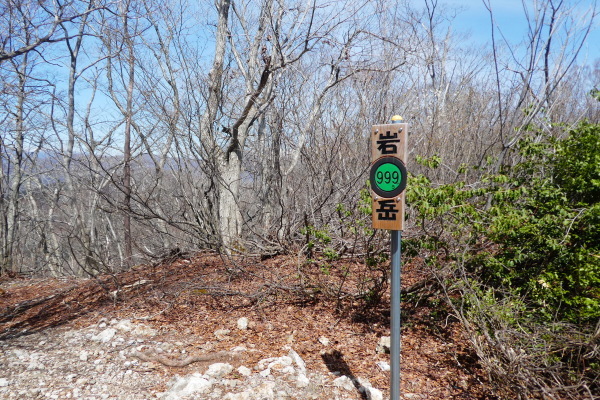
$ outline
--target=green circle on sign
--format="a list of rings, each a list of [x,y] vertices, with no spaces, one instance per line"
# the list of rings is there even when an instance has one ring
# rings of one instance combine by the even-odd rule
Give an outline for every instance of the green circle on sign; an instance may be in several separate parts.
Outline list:
[[[391,198],[397,196],[403,192],[407,183],[407,170],[403,163],[399,158],[393,157],[381,157],[372,164],[369,175],[369,179],[371,184],[371,188],[376,195],[385,198]]]
[[[396,165],[392,163],[383,163],[376,169],[374,173],[375,183],[379,189],[385,192],[392,192],[398,188],[401,185],[403,177],[400,168]]]

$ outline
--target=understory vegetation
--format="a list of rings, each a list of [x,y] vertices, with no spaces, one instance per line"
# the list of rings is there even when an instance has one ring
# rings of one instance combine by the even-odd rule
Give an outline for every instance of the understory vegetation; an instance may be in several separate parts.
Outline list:
[[[423,174],[413,177],[408,192],[408,202],[421,232],[406,243],[412,256],[423,258],[428,270],[438,282],[442,295],[465,327],[482,362],[498,386],[522,398],[544,395],[548,398],[595,398],[600,391],[600,125],[583,122],[566,132],[566,138],[557,139],[533,130],[515,146],[515,164],[505,166],[496,174],[486,174],[475,184],[460,180],[450,184],[435,185]],[[422,161],[431,168],[438,168],[442,160],[435,158]],[[469,176],[469,166],[462,169],[463,178]]]

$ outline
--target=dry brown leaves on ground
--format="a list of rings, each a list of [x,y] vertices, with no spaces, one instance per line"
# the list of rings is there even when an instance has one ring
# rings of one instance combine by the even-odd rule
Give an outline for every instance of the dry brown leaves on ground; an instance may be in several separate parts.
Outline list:
[[[346,260],[329,263],[326,271],[319,265],[302,263],[294,257],[280,256],[262,262],[251,258],[226,259],[215,254],[201,254],[153,266],[139,266],[128,272],[90,279],[5,279],[0,284],[0,340],[42,330],[61,324],[70,324],[74,327],[86,326],[100,317],[123,319],[142,319],[159,331],[163,341],[174,340],[183,336],[193,336],[206,341],[215,341],[214,331],[230,328],[230,333],[214,347],[215,351],[227,350],[240,343],[257,350],[251,354],[257,359],[279,355],[285,346],[293,347],[306,362],[309,370],[325,373],[335,370],[351,376],[365,378],[388,396],[389,373],[376,366],[378,361],[389,362],[389,355],[377,354],[375,350],[381,336],[389,336],[389,298],[385,295],[379,305],[366,308],[353,294],[368,274],[360,261]],[[487,394],[485,377],[458,324],[442,307],[418,296],[403,303],[402,358],[402,393],[414,393],[423,399],[494,399]],[[406,265],[403,269],[403,287],[409,287],[423,279],[414,266]],[[244,331],[235,329],[236,321],[245,316],[250,322],[250,329]],[[165,367],[164,374],[172,367]]]

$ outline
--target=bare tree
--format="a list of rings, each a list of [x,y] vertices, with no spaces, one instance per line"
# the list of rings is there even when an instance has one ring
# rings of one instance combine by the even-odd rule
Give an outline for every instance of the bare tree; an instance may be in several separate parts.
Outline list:
[[[72,2],[53,2],[49,3],[43,2],[34,2],[14,0],[4,0],[1,6],[2,15],[0,19],[1,27],[0,42],[2,46],[0,50],[0,63],[23,55],[31,51],[37,51],[46,44],[51,44],[66,40],[71,36],[60,28],[66,23],[75,21],[81,18],[86,18],[88,14],[102,7],[101,3],[89,2],[90,7],[81,12],[74,7]],[[27,24],[23,26],[17,15],[27,19]],[[28,39],[23,42],[18,39],[25,32]]]
[[[491,3],[487,0],[483,3],[489,11],[492,28],[492,43],[497,102],[497,115],[493,117],[498,127],[501,148],[494,169],[498,171],[509,151],[527,131],[531,124],[535,124],[540,128],[548,132],[552,127],[552,123],[558,120],[553,109],[561,86],[575,64],[594,24],[597,17],[596,2],[592,3],[587,9],[578,2],[569,2],[562,0],[548,0],[531,3],[523,2],[523,11],[528,23],[528,31],[523,50],[508,42],[502,34],[501,28],[496,24]],[[502,44],[506,47],[510,58],[506,63],[506,67],[502,68],[499,51]],[[513,85],[507,86],[510,81]]]
[[[9,111],[11,117],[9,123],[11,127],[11,134],[6,136],[2,141],[3,153],[7,158],[2,160],[2,180],[6,187],[2,197],[3,209],[1,258],[0,267],[1,272],[13,271],[13,252],[17,236],[19,207],[21,198],[20,191],[24,179],[23,172],[25,132],[25,104],[28,93],[28,76],[29,58],[26,53],[21,59],[11,63],[15,70],[17,81],[15,87],[16,91],[15,95],[16,101],[14,108]]]
[[[45,102],[44,96],[50,83],[44,78],[36,79],[33,72],[39,70],[38,54],[30,54],[28,49],[35,48],[39,39],[35,35],[35,22],[45,11],[41,5],[35,4],[10,2],[5,5],[1,23],[7,28],[8,35],[3,37],[4,47],[13,46],[23,50],[16,50],[0,60],[0,72],[2,76],[2,92],[4,113],[2,118],[5,131],[0,146],[1,167],[0,202],[2,217],[0,224],[2,235],[0,251],[0,273],[11,271],[16,272],[18,268],[15,259],[22,209],[22,189],[27,177],[25,165],[27,161],[34,153],[36,141],[41,144],[44,139],[34,136],[35,130],[32,126]]]
[[[586,80],[595,71],[577,67],[577,56],[595,18],[595,8],[583,15],[567,0],[548,0],[523,5],[529,24],[529,35],[521,47],[506,41],[496,23],[490,52],[469,47],[451,27],[455,11],[434,0],[416,4],[410,2],[258,0],[204,2],[130,0],[108,3],[90,0],[63,3],[2,2],[3,49],[0,58],[2,122],[0,194],[3,273],[15,268],[15,257],[33,259],[31,271],[82,274],[126,268],[146,257],[158,257],[174,249],[220,248],[228,252],[254,250],[270,254],[303,243],[302,227],[319,227],[337,235],[336,245],[348,247],[359,236],[350,234],[349,219],[361,220],[358,210],[368,164],[364,133],[398,112],[411,124],[410,157],[442,155],[442,167],[434,173],[440,183],[462,178],[462,163],[486,167],[468,176],[475,183],[485,168],[499,168],[516,141],[534,124],[552,133],[554,121],[573,121],[595,113]],[[413,173],[421,171],[419,164],[409,161]],[[37,249],[39,256],[27,255],[23,249]]]
[[[281,171],[283,179],[295,169],[308,136],[315,127],[325,98],[331,89],[360,70],[371,68],[376,62],[372,59],[363,58],[356,50],[367,43],[366,38],[373,39],[368,26],[359,21],[359,13],[373,11],[367,2],[355,4],[296,4],[292,7],[273,1],[262,2],[258,8],[251,2],[237,6],[226,1],[220,3],[215,56],[209,79],[208,99],[200,132],[204,148],[217,155],[219,176],[219,212],[220,230],[225,247],[235,244],[241,234],[244,223],[239,201],[242,172],[248,137],[257,129],[263,140],[265,127],[264,113],[273,105],[273,100],[281,93],[278,85],[287,74],[306,74],[304,79],[311,80],[311,75],[321,80],[310,92],[308,113],[298,130],[299,134],[296,148],[291,157],[290,164]],[[219,92],[225,72],[223,59],[228,53],[237,67],[232,73],[241,78],[239,86],[230,86],[227,95],[240,100],[226,102]],[[213,122],[217,120],[216,107],[220,101],[223,112],[221,118],[222,132],[215,130]],[[273,137],[276,143],[281,139],[276,133]],[[221,35],[226,35],[227,40],[222,40]]]
[[[123,144],[123,169],[121,182],[117,182],[117,187],[123,194],[122,206],[123,212],[124,256],[123,262],[125,267],[133,265],[133,245],[131,221],[132,197],[132,174],[131,170],[132,158],[132,132],[135,112],[134,105],[135,75],[137,67],[135,48],[135,40],[140,34],[142,17],[138,12],[141,4],[130,1],[120,2],[117,18],[110,18],[106,20],[104,42],[107,52],[107,65],[106,69],[108,89],[111,98],[124,119]],[[124,89],[124,95],[120,96],[119,89]],[[122,84],[122,88],[116,87]]]

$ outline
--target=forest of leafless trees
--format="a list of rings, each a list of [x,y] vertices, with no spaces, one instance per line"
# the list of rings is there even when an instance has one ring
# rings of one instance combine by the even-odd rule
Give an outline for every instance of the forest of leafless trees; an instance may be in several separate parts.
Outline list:
[[[357,232],[344,228],[348,210],[368,222],[371,216],[358,213],[369,166],[368,133],[372,124],[386,123],[393,114],[401,114],[410,126],[408,166],[412,174],[420,171],[414,157],[440,156],[443,163],[433,178],[438,182],[453,182],[462,164],[479,166],[482,172],[508,162],[509,150],[532,125],[552,135],[556,122],[570,126],[584,119],[599,122],[600,108],[588,93],[600,84],[600,63],[585,58],[584,52],[598,12],[589,1],[546,0],[528,1],[515,12],[526,16],[528,31],[519,43],[508,41],[502,26],[492,24],[487,45],[477,45],[453,25],[458,11],[437,0],[316,0],[310,1],[288,0],[0,0],[0,274],[91,276],[103,272],[118,272],[176,251],[215,249],[229,253],[270,254],[302,248],[308,227],[328,227],[338,248],[358,247]],[[494,22],[493,1],[483,0]]]

